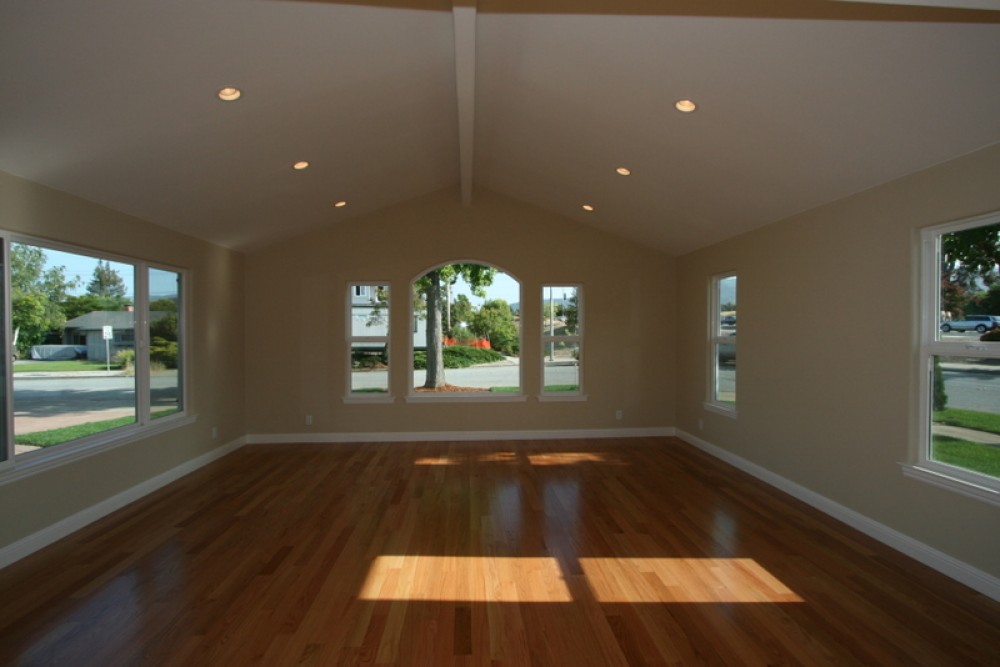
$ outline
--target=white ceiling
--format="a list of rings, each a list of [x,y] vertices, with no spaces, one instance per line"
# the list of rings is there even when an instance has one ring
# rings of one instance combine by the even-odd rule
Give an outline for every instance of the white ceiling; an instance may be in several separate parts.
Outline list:
[[[1000,11],[881,6],[821,0],[500,0],[343,2],[279,0],[4,0],[0,5],[0,169],[219,244],[246,250],[315,228],[337,224],[422,194],[452,187],[467,204],[476,205],[475,187],[491,189],[676,255],[695,249],[1000,141]],[[214,93],[229,84],[245,91],[238,102],[221,103]],[[685,116],[672,106],[677,99],[693,98],[700,109]],[[299,159],[313,164],[299,173],[290,166]],[[616,175],[618,165],[633,169],[629,178]]]

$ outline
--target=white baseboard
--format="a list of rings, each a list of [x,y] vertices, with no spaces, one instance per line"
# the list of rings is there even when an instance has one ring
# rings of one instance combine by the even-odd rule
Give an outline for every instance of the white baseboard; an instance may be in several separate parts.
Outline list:
[[[14,543],[0,549],[0,569],[7,566],[69,535],[125,506],[238,449],[246,444],[246,439],[242,437],[139,484],[127,490],[78,512]]]
[[[684,431],[677,430],[677,437],[705,452],[800,500],[855,529],[965,585],[995,600],[1000,601],[1000,579],[950,556],[813,491],[772,472],[739,456]]]
[[[398,442],[459,441],[520,440],[579,439],[607,438],[654,437],[675,436],[674,427],[646,427],[644,428],[540,430],[526,431],[452,431],[430,432],[373,432],[325,433],[250,434],[246,438],[248,444],[336,443]]]

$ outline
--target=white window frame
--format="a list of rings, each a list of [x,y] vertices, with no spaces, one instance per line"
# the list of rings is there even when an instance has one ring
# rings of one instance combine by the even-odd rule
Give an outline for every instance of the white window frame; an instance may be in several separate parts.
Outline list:
[[[941,236],[950,233],[1000,223],[1000,211],[985,215],[922,229],[920,239],[920,264],[919,345],[916,375],[919,379],[916,440],[910,460],[902,464],[903,471],[907,476],[937,485],[1000,506],[1000,479],[931,459],[931,397],[933,382],[933,360],[935,356],[969,356],[1000,359],[1000,342],[946,341],[941,339],[939,330],[940,304],[940,268]]]
[[[392,391],[393,369],[393,355],[390,345],[392,329],[392,306],[394,297],[390,282],[386,280],[375,281],[352,281],[348,283],[347,291],[345,319],[346,331],[346,377],[344,403],[388,403],[393,401]],[[388,364],[386,392],[356,392],[352,391],[353,349],[356,343],[383,345],[387,351]],[[354,335],[353,324],[353,309],[356,304],[354,299],[363,296],[371,298],[371,286],[384,288],[388,296],[388,306],[385,310],[386,330],[385,335],[372,335],[362,336]]]
[[[189,336],[190,288],[189,272],[185,269],[86,247],[4,230],[0,230],[3,260],[3,312],[0,318],[1,343],[7,351],[8,359],[12,358],[10,330],[11,322],[11,287],[9,277],[10,244],[17,243],[133,265],[135,273],[133,308],[135,313],[135,360],[136,422],[33,452],[18,459],[14,454],[14,417],[13,366],[8,364],[3,379],[6,395],[0,404],[6,424],[6,442],[0,443],[0,447],[5,447],[5,457],[0,463],[0,486],[94,455],[196,422],[198,417],[191,412],[188,406],[190,366]],[[179,357],[178,382],[182,400],[179,412],[153,420],[150,408],[149,313],[148,272],[152,268],[175,272],[181,275],[181,285],[179,317]]]
[[[541,320],[544,321],[547,290],[558,288],[574,288],[577,300],[577,333],[572,335],[551,335],[543,331],[541,337],[540,381],[539,396],[539,401],[577,401],[588,400],[584,390],[584,289],[582,284],[570,282],[555,283],[550,282],[542,285],[541,292]],[[548,345],[559,343],[576,343],[578,351],[578,389],[574,391],[545,391],[545,351]]]
[[[732,345],[737,352],[737,361],[738,355],[737,336],[721,336],[721,285],[723,281],[732,278],[737,279],[737,294],[739,289],[737,272],[730,271],[712,276],[709,282],[709,294],[708,341],[707,394],[704,404],[704,409],[732,418],[736,418],[738,414],[737,403],[728,403],[717,399],[718,377],[718,346],[723,344]]]

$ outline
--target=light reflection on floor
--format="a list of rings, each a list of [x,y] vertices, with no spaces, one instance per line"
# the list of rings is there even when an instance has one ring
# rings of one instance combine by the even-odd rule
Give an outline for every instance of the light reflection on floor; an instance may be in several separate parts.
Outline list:
[[[378,600],[497,602],[533,602],[556,603],[573,601],[557,559],[550,557],[524,557],[386,555],[375,558],[359,596],[363,600]],[[752,558],[619,558],[580,558],[585,580],[598,603],[793,603],[804,601]]]

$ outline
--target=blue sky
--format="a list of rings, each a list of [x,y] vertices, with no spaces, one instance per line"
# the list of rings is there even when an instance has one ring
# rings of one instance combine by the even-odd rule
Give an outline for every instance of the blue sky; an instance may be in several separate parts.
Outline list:
[[[70,253],[47,248],[43,248],[46,258],[45,269],[63,265],[67,279],[78,278],[78,285],[69,291],[71,295],[81,295],[86,293],[87,285],[92,278],[99,258],[74,253]],[[153,270],[150,276],[150,294],[154,299],[158,296],[175,294],[177,290],[176,279],[176,274],[172,272]],[[127,295],[130,299],[134,298],[133,290],[135,279],[134,265],[109,260],[110,265],[122,278],[126,285]]]

